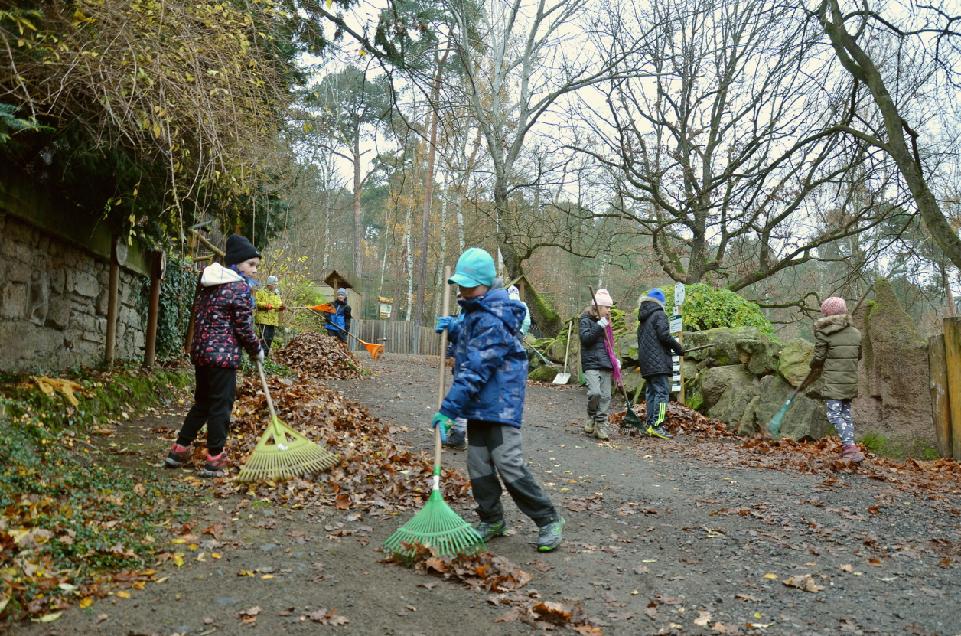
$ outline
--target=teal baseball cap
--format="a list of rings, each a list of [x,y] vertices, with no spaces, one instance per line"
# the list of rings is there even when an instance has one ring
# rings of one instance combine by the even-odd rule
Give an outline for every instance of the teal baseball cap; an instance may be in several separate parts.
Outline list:
[[[471,288],[483,285],[488,287],[492,285],[496,277],[494,260],[488,252],[480,248],[469,248],[460,256],[455,267],[455,272],[448,280],[448,284],[455,284],[467,288]]]

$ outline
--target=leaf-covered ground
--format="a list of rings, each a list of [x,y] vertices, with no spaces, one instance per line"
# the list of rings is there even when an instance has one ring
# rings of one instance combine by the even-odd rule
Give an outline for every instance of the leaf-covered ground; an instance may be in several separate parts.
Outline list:
[[[319,481],[292,482],[276,488],[202,482],[188,472],[155,470],[156,479],[192,488],[191,521],[170,529],[158,575],[138,588],[135,581],[83,609],[67,609],[57,621],[23,628],[29,634],[339,633],[430,634],[456,630],[460,634],[526,634],[539,630],[592,634],[716,633],[767,634],[956,634],[961,624],[959,565],[961,561],[961,486],[954,462],[898,464],[873,458],[856,470],[838,462],[835,442],[800,444],[736,439],[694,413],[675,410],[670,421],[680,435],[670,444],[617,431],[609,444],[594,441],[581,434],[582,388],[530,386],[525,417],[525,451],[533,470],[568,521],[562,550],[546,556],[534,552],[535,528],[510,504],[506,505],[510,534],[491,543],[492,554],[451,562],[424,553],[413,570],[386,562],[377,547],[418,508],[427,491],[428,422],[436,399],[436,370],[427,358],[390,358],[363,362],[372,375],[324,383],[277,378],[270,380],[283,417],[345,458]],[[144,463],[157,466],[179,423],[179,414],[121,423],[116,432]],[[252,382],[244,385],[233,437],[235,457],[256,438],[263,417],[261,396]],[[447,499],[470,522],[475,520],[463,481],[464,453],[445,452]]]

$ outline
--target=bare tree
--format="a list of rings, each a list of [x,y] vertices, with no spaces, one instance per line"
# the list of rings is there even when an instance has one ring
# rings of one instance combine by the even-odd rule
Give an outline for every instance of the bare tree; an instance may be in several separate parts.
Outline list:
[[[884,151],[891,157],[910,191],[932,238],[956,267],[961,267],[961,239],[948,222],[926,176],[925,157],[919,148],[919,131],[906,118],[918,96],[917,86],[909,83],[915,90],[899,90],[902,64],[910,65],[912,74],[925,83],[934,83],[944,105],[957,98],[961,71],[961,13],[956,2],[937,1],[900,6],[889,15],[870,9],[867,3],[857,3],[855,10],[845,13],[837,0],[822,0],[814,13],[827,36],[837,58],[853,80],[853,92],[867,88],[882,122],[874,127],[867,118],[843,127],[846,133],[866,144]],[[879,38],[894,38],[895,54],[879,63],[864,43]],[[884,61],[895,68],[884,69]]]
[[[817,39],[806,33],[803,13],[776,1],[753,2],[694,0],[669,0],[633,14],[633,23],[659,25],[634,53],[624,51],[627,64],[644,69],[644,75],[614,80],[604,108],[589,108],[587,123],[600,143],[588,152],[619,173],[618,189],[626,205],[614,213],[637,224],[641,232],[651,237],[653,249],[664,271],[675,280],[692,283],[708,279],[737,291],[783,270],[819,258],[818,246],[871,229],[886,209],[871,197],[854,200],[847,184],[866,177],[868,191],[881,193],[888,181],[883,168],[884,156],[859,140],[852,140],[832,123],[849,121],[853,115],[850,102],[837,97],[830,82],[825,82],[822,63],[811,53]],[[839,223],[824,223],[826,212],[843,208]],[[853,166],[870,166],[867,172],[853,173]]]
[[[512,278],[522,275],[524,255],[516,249],[509,230],[519,223],[511,194],[529,184],[518,175],[518,163],[535,126],[550,116],[560,100],[582,89],[610,79],[615,70],[622,67],[624,51],[599,51],[582,35],[593,30],[582,2],[575,0],[487,0],[479,24],[475,20],[474,7],[465,2],[450,6],[451,32],[464,80],[463,102],[468,104],[486,144],[492,171],[492,194],[498,245],[507,274]],[[556,330],[560,321],[547,306],[535,301],[531,305],[532,319],[548,331]],[[524,222],[531,224],[537,221],[528,217]]]

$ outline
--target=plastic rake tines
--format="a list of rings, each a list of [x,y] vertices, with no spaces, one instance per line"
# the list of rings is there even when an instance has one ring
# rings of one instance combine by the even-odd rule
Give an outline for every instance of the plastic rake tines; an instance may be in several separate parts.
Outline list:
[[[444,500],[439,490],[435,488],[422,509],[403,526],[393,533],[384,543],[385,552],[403,557],[412,557],[416,551],[415,545],[422,545],[440,556],[452,556],[475,553],[485,550],[484,541],[471,526],[458,515]]]
[[[250,457],[237,476],[237,481],[255,481],[293,478],[323,471],[339,463],[339,457],[325,448],[311,441],[304,436],[290,428],[278,418],[274,417],[259,441]]]

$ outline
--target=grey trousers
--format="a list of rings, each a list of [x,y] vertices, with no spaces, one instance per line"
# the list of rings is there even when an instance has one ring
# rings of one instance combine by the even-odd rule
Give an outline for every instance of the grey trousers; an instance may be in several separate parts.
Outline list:
[[[503,520],[503,508],[501,503],[502,483],[519,509],[540,527],[557,520],[558,516],[553,504],[530,472],[523,457],[521,431],[509,425],[468,419],[467,431],[468,441],[467,465],[479,517],[483,522],[497,522]]]
[[[584,372],[588,393],[588,402],[587,407],[588,417],[593,419],[595,423],[603,424],[607,422],[611,400],[612,378],[612,371],[588,370]]]

